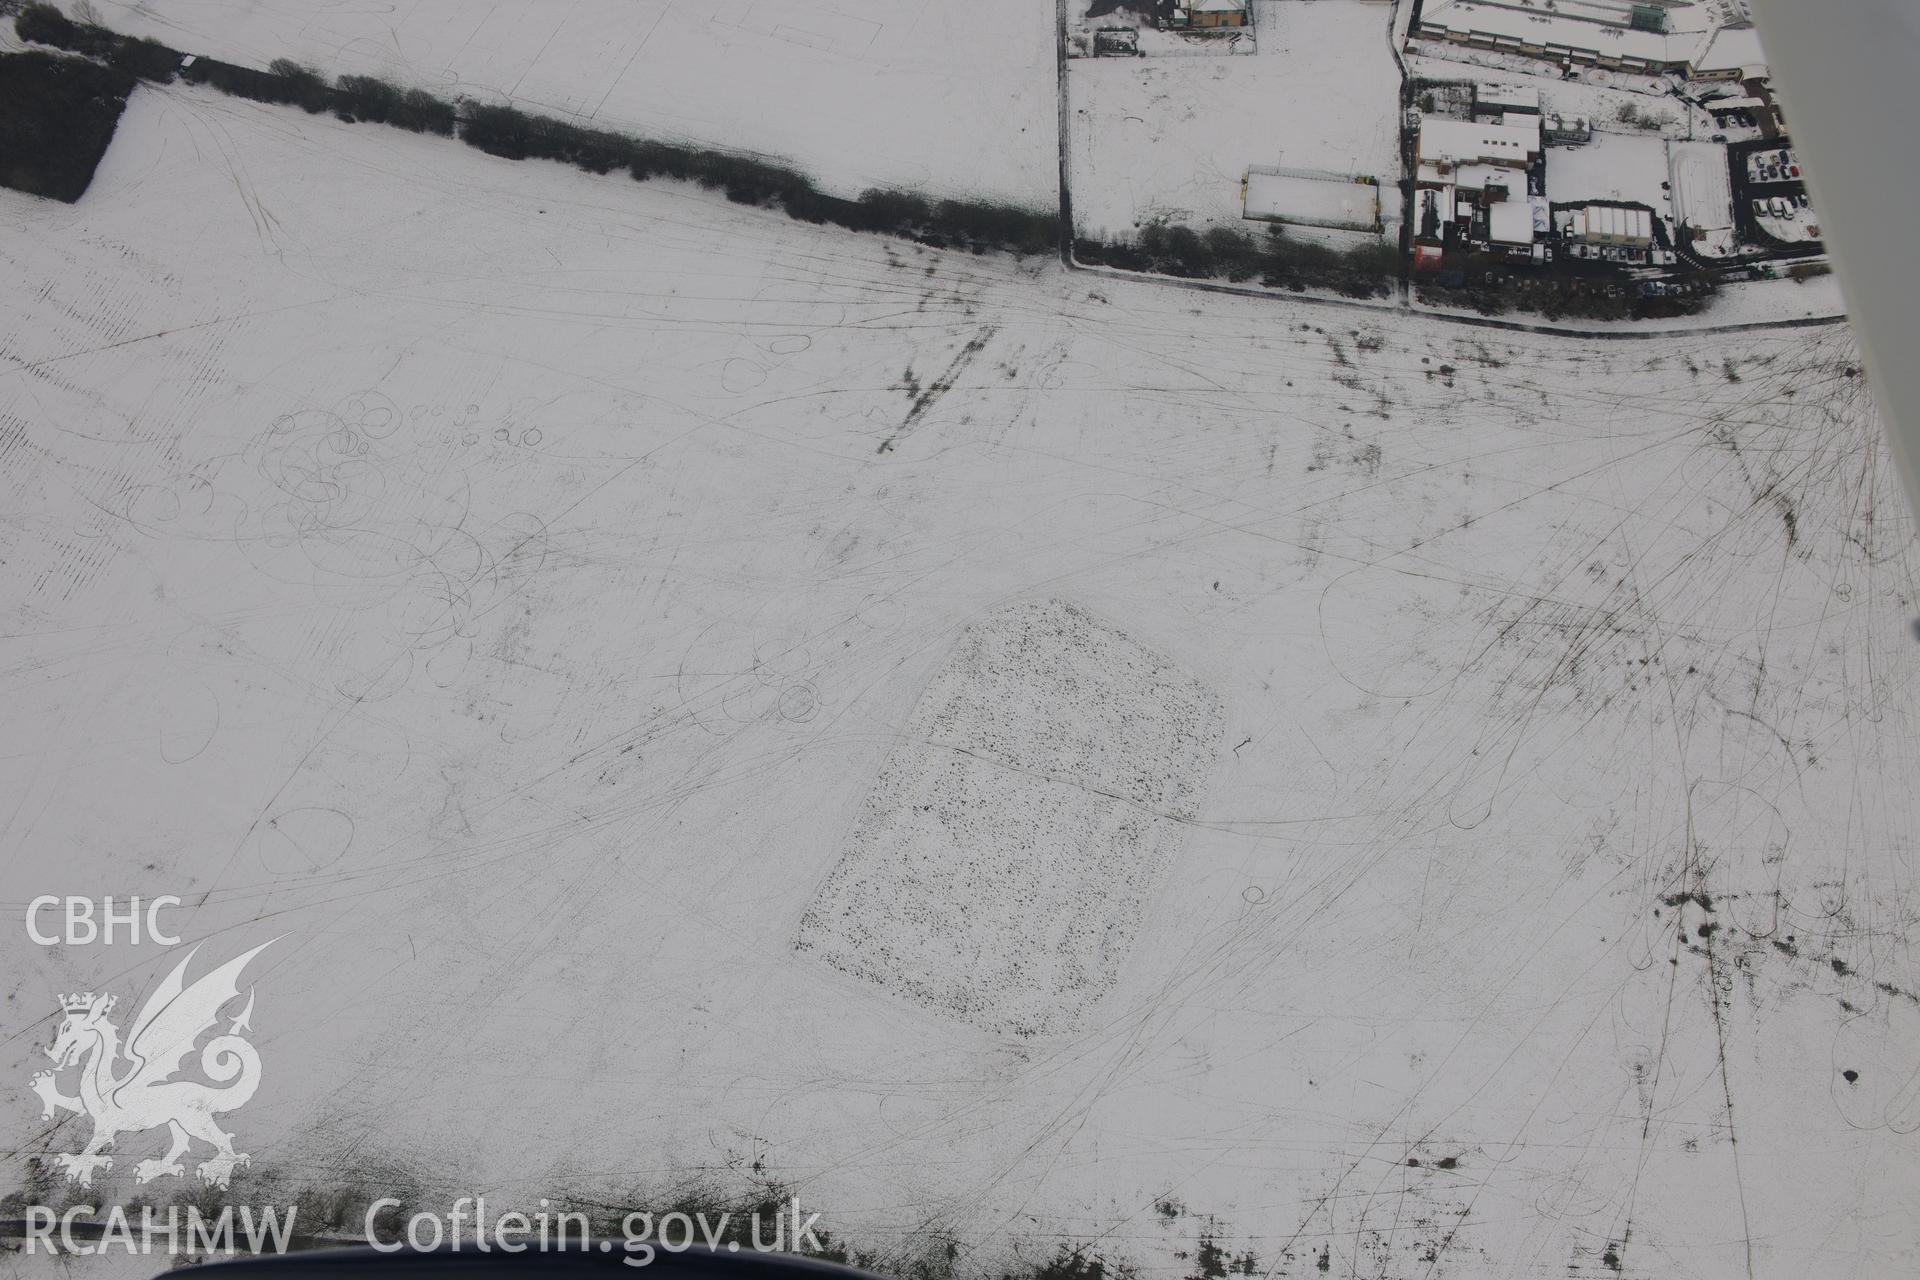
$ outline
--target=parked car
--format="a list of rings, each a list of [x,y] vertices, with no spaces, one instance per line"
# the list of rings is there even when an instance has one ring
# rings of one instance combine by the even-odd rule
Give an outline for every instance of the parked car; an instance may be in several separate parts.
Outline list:
[[[1798,205],[1802,209],[1810,209],[1810,203],[1808,195],[1803,191],[1796,194],[1795,199]]]
[[[1769,208],[1775,217],[1784,218],[1790,218],[1793,214],[1792,206],[1782,197],[1772,197],[1769,202]]]
[[[1755,218],[1762,218],[1768,216],[1767,205],[1763,199],[1754,199],[1752,202],[1753,211]]]

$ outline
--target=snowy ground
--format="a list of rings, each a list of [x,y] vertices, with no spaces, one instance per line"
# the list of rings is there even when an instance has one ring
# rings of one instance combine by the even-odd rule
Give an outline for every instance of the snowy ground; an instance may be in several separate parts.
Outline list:
[[[1920,976],[1914,972],[1915,540],[1843,328],[1592,344],[1113,281],[813,229],[689,190],[493,160],[461,146],[188,91],[140,89],[90,195],[71,208],[0,191],[0,485],[0,790],[10,913],[38,893],[182,894],[173,925],[223,958],[267,939],[252,1022],[265,1083],[230,1125],[253,1156],[237,1198],[409,1180],[423,1198],[482,1189],[498,1203],[563,1189],[644,1197],[685,1178],[786,1181],[848,1241],[932,1252],[972,1277],[1071,1245],[1171,1280],[1222,1250],[1256,1276],[1890,1276],[1911,1270]],[[1077,1030],[1003,1037],[795,950],[802,924],[967,629],[1026,601],[1067,600],[1219,695],[1225,729],[1180,847],[1150,882],[1111,985]],[[35,1153],[75,1149],[79,1125],[43,1122],[29,1090],[62,990],[138,991],[165,957],[157,946],[34,947],[14,928],[0,942],[10,984],[0,1120],[12,1186]],[[123,1200],[152,1139],[130,1139],[94,1196]]]
[[[285,56],[328,74],[374,74],[448,95],[461,94],[676,140],[770,154],[796,162],[825,184],[848,195],[870,186],[911,186],[942,195],[973,194],[1051,206],[1057,190],[1053,11],[1047,6],[1004,0],[955,6],[922,0],[492,0],[484,5],[451,0],[317,6],[304,0],[190,0],[162,5],[96,0],[94,8],[111,28],[257,68]]]
[[[1241,225],[1240,182],[1250,164],[1373,176],[1389,191],[1399,178],[1399,75],[1387,39],[1389,9],[1359,0],[1255,0],[1258,53],[1250,58],[1076,59],[1069,66],[1071,174],[1076,228],[1085,235],[1130,236],[1146,221],[1162,218],[1194,224]]]
[[[1002,1034],[1050,1033],[1086,1026],[1126,962],[1146,895],[1182,846],[1215,759],[1222,725],[1219,697],[1189,674],[1068,600],[1039,600],[1007,606],[969,628],[912,713],[901,744],[883,766],[837,865],[799,923],[798,948],[927,1006]]]
[[[1586,117],[1600,130],[1684,139],[1694,135],[1703,139],[1720,130],[1707,112],[1671,95],[1665,80],[1610,74],[1604,86],[1583,78],[1566,78],[1554,67],[1541,61],[1461,48],[1462,53],[1485,53],[1490,62],[1483,65],[1413,53],[1406,58],[1412,76],[1438,80],[1468,80],[1518,84],[1539,90],[1542,113]],[[1424,51],[1431,46],[1421,41],[1414,48]]]
[[[1774,216],[1769,205],[1769,212],[1764,215],[1755,214],[1755,219],[1762,230],[1775,239],[1786,244],[1810,243],[1819,241],[1821,237],[1820,228],[1817,217],[1811,210],[1792,208],[1786,217]]]

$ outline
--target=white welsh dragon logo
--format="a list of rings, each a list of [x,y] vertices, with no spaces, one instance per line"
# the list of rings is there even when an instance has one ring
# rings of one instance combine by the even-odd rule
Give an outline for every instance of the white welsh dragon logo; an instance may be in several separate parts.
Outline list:
[[[271,940],[185,986],[183,980],[193,950],[159,983],[131,1026],[123,1048],[118,1029],[108,1016],[116,1001],[111,995],[88,993],[61,997],[65,1016],[48,1054],[58,1066],[35,1074],[31,1086],[43,1101],[43,1119],[63,1110],[87,1114],[95,1128],[83,1152],[55,1155],[69,1180],[88,1187],[96,1170],[111,1170],[112,1158],[102,1153],[121,1134],[168,1126],[172,1145],[163,1156],[136,1163],[136,1183],[185,1174],[181,1161],[195,1138],[212,1146],[215,1152],[198,1164],[197,1177],[214,1187],[227,1188],[235,1166],[251,1163],[249,1155],[234,1151],[233,1136],[216,1125],[213,1116],[238,1109],[252,1098],[261,1076],[257,1050],[238,1033],[250,1029],[253,993],[225,1032],[209,1040],[199,1054],[200,1068],[214,1084],[173,1078],[205,1032],[216,1029],[223,1007],[239,996],[239,973]],[[57,1072],[79,1065],[79,1094],[70,1097],[59,1090]]]

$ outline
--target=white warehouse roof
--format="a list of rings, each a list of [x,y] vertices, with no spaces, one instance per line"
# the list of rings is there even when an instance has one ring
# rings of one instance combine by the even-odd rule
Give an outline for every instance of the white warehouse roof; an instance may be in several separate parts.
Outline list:
[[[1530,245],[1534,239],[1535,223],[1531,204],[1524,200],[1507,200],[1488,205],[1489,237],[1495,243],[1510,245]]]
[[[1520,116],[1521,124],[1510,120],[1497,124],[1479,121],[1463,121],[1437,117],[1425,117],[1421,123],[1417,157],[1424,163],[1500,163],[1520,167],[1528,167],[1541,148],[1541,126],[1539,117]]]
[[[1610,206],[1591,205],[1573,216],[1572,229],[1576,238],[1619,243],[1650,243],[1652,239],[1652,214],[1645,209],[1626,209]]]

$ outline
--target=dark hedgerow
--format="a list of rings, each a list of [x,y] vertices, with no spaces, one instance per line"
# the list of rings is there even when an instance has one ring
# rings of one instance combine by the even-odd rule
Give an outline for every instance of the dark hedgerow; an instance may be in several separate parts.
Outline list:
[[[51,5],[30,4],[23,7],[15,19],[15,34],[24,41],[50,45],[104,61],[142,79],[163,83],[173,79],[182,57],[179,52],[150,39],[126,37],[96,25],[73,22]]]
[[[180,52],[153,40],[142,38],[121,38],[108,58],[110,64],[145,80],[158,83],[166,83],[174,80],[183,56]]]
[[[1485,269],[1463,270],[1448,282],[1424,280],[1417,289],[1420,301],[1433,305],[1469,308],[1484,316],[1498,316],[1511,312],[1534,313],[1551,322],[1569,318],[1606,321],[1664,319],[1697,315],[1710,304],[1716,285],[1710,273],[1695,272],[1681,280],[1689,292],[1643,297],[1637,283],[1622,274],[1571,278],[1547,273],[1506,276],[1495,270],[1495,280],[1489,283]]]
[[[554,118],[527,114],[511,107],[470,103],[465,104],[464,120],[459,132],[463,141],[487,153],[509,159],[544,158],[571,164],[588,171],[601,174],[631,166],[636,156],[636,142],[615,133],[582,128]]]
[[[46,44],[89,56],[103,59],[109,57],[119,37],[107,30],[94,25],[74,23],[52,5],[36,3],[25,5],[15,19],[15,34],[23,41]]]
[[[869,190],[852,200],[823,193],[798,169],[754,157],[623,135],[499,105],[463,100],[456,106],[421,90],[404,89],[372,77],[344,76],[331,86],[317,71],[286,59],[275,60],[265,72],[198,56],[184,65],[181,54],[155,42],[128,38],[94,25],[74,23],[48,5],[27,5],[15,23],[21,38],[72,49],[150,79],[178,78],[252,100],[298,105],[310,112],[332,111],[345,121],[366,121],[458,138],[479,150],[507,159],[550,159],[602,175],[622,168],[638,180],[665,176],[722,192],[734,203],[780,209],[797,220],[907,238],[932,246],[1029,254],[1049,253],[1057,242],[1058,222],[1055,214],[987,201],[945,200],[934,203],[911,191]]]
[[[39,51],[0,55],[0,185],[73,204],[85,192],[110,142],[135,80],[128,72],[84,59]]]
[[[263,72],[204,57],[197,57],[180,68],[179,77],[191,83],[208,85],[231,95],[257,101],[297,105],[314,114],[328,110],[333,106],[333,92],[315,72],[285,60],[276,60],[271,71]]]
[[[373,77],[343,76],[337,80],[335,91],[335,111],[342,120],[381,123],[417,132],[451,136],[455,130],[456,114],[453,106],[421,90],[404,89]]]
[[[510,106],[464,103],[459,135],[468,144],[493,155],[514,159],[541,158],[567,163],[598,174],[624,167],[636,180],[667,177],[722,191],[731,202],[783,210],[797,220],[893,235],[937,246],[951,245],[981,251],[995,249],[1024,254],[1049,252],[1058,238],[1055,216],[989,202],[946,200],[934,204],[916,193],[871,189],[852,201],[822,193],[799,170],[752,157],[587,129],[555,118],[528,114]]]
[[[316,114],[330,110],[335,106],[334,92],[326,80],[316,70],[285,58],[270,61],[268,76],[277,80],[285,96],[277,100],[297,104],[310,113]]]
[[[1074,257],[1079,263],[1195,279],[1226,279],[1235,283],[1256,280],[1265,287],[1301,292],[1309,288],[1331,289],[1349,297],[1369,298],[1388,294],[1400,268],[1397,252],[1386,243],[1366,244],[1343,250],[1315,242],[1289,239],[1278,225],[1271,226],[1264,243],[1240,227],[1214,226],[1203,233],[1182,225],[1149,224],[1133,241],[1104,241],[1090,236],[1074,240]]]

